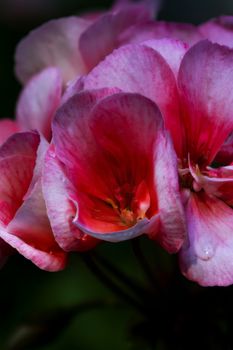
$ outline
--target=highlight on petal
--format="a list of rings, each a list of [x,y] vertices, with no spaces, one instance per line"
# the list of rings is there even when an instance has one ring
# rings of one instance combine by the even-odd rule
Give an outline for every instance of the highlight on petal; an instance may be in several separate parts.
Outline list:
[[[0,187],[0,237],[11,246],[42,269],[50,271],[59,270],[63,268],[66,260],[65,253],[59,248],[54,239],[47,215],[44,200],[42,196],[39,171],[41,171],[42,155],[44,151],[40,150],[40,138],[38,134],[29,132],[16,134],[9,138],[0,149],[0,166],[1,170]]]
[[[18,101],[16,112],[17,120],[22,130],[26,130],[35,129],[42,133],[47,139],[51,139],[51,122],[55,112],[59,105],[61,97],[62,82],[59,70],[54,67],[50,67],[43,70],[32,78],[27,84],[23,90]]]
[[[164,238],[164,246],[171,251],[176,251],[184,236],[183,216],[178,203],[178,210],[173,210],[179,199],[178,182],[174,185],[177,176],[173,178],[176,167],[173,158],[169,168],[165,161],[159,160],[157,166],[157,142],[161,142],[158,157],[161,158],[161,151],[164,146],[168,148],[166,135],[160,140],[159,135],[163,128],[163,123],[161,115],[155,104],[143,96],[136,94],[118,93],[96,101],[97,91],[88,91],[75,95],[59,110],[54,120],[53,126],[55,155],[63,165],[63,182],[72,183],[73,191],[72,195],[67,193],[76,210],[76,214],[72,222],[86,234],[106,241],[115,242],[132,238],[144,233],[156,236],[160,227],[169,227],[164,217],[171,213],[177,217],[172,219],[174,227],[171,237]],[[177,191],[177,196],[170,193],[169,198],[175,202],[169,206],[158,197],[157,188],[165,190],[166,175],[163,174],[164,170],[170,170],[175,167],[171,173],[172,181],[169,191]],[[159,208],[160,204],[163,211],[163,216],[161,225]],[[157,184],[157,176],[163,181],[163,185]],[[47,193],[45,193],[46,202],[48,207]]]
[[[17,122],[14,121],[10,119],[1,119],[0,122],[0,145],[5,142],[8,138],[9,137],[13,134],[19,131],[19,127],[17,123]]]
[[[233,50],[226,47],[211,43],[207,41],[202,41],[191,48],[185,55],[182,61],[178,78],[178,85],[181,97],[182,105],[183,122],[185,130],[186,153],[185,158],[190,153],[190,158],[193,162],[202,166],[210,164],[223,143],[233,128],[233,117],[232,113],[233,103],[233,91],[231,87],[231,82],[233,78],[232,62],[233,58]]]
[[[78,42],[81,35],[88,27],[92,22],[76,17],[68,17],[49,21],[28,34],[17,46],[15,58],[15,69],[18,79],[24,84],[35,74],[47,67],[52,66],[58,67],[62,74],[63,80],[65,83],[75,77],[76,75],[85,73],[87,69],[78,49]]]
[[[215,43],[217,43],[221,45],[225,45],[232,48],[233,46],[233,16],[220,16],[220,17],[212,19],[207,22],[200,25],[199,29],[203,36],[204,37]]]
[[[203,192],[196,194],[192,194],[188,203],[186,211],[189,237],[181,249],[180,254],[180,260],[181,270],[185,277],[197,282],[203,286],[226,286],[233,283],[233,227],[232,216],[233,212],[231,208],[218,199],[209,196]]]
[[[94,89],[106,87],[116,87],[126,92],[138,93],[147,97],[157,104],[163,116],[166,126],[171,133],[175,148],[178,155],[181,154],[183,134],[180,118],[179,101],[175,77],[170,67],[161,55],[151,48],[143,45],[127,45],[116,50],[88,74],[84,82],[84,89]]]

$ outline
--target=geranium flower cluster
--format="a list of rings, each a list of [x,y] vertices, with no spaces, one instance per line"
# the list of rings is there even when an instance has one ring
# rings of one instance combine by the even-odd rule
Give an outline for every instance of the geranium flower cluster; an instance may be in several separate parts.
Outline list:
[[[16,52],[16,75],[24,85],[16,107],[16,121],[4,119],[0,123],[0,253],[1,263],[15,249],[43,270],[56,271],[64,268],[68,251],[88,251],[102,241],[117,242],[134,238],[143,234],[156,241],[170,253],[179,253],[181,272],[188,278],[204,286],[233,284],[233,276],[233,105],[233,17],[220,17],[196,27],[190,24],[172,23],[153,20],[155,8],[149,0],[138,2],[118,1],[111,10],[105,13],[53,20],[32,31],[18,46]]]

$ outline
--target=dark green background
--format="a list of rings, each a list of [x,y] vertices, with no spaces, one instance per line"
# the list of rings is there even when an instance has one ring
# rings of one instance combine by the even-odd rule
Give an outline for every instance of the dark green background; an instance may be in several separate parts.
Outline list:
[[[61,307],[69,307],[90,300],[102,299],[111,305],[79,314],[61,332],[59,328],[55,341],[46,347],[39,347],[45,350],[57,350],[74,349],[87,350],[106,349],[117,350],[136,349],[145,350],[149,348],[138,340],[134,342],[136,335],[132,336],[132,328],[141,321],[139,314],[125,304],[117,305],[114,295],[101,285],[91,273],[87,270],[78,254],[72,254],[69,265],[65,271],[57,273],[42,272],[25,259],[17,255],[12,257],[0,272],[0,350],[4,349],[6,343],[13,339],[23,324],[32,318],[38,319],[38,314],[51,311]],[[185,342],[187,337],[186,349],[198,348],[191,345],[200,341],[200,348],[211,349],[233,349],[231,338],[233,314],[232,312],[233,288],[200,288],[193,283],[185,280],[182,276],[176,275],[174,283],[174,288],[169,291],[169,296],[178,310],[185,307],[186,313],[167,315],[167,322],[174,318],[176,323],[180,328],[174,331],[173,335],[167,331],[167,338],[174,336],[183,337]],[[70,0],[48,1],[49,5],[31,13],[27,7],[23,8],[23,4],[28,1],[22,1],[21,11],[17,12],[13,5],[7,8],[9,1],[0,0],[0,43],[1,47],[0,62],[0,117],[14,117],[15,102],[21,88],[15,79],[13,57],[16,44],[30,30],[49,19],[81,12],[93,8],[105,8],[110,7],[111,1],[74,1]],[[177,1],[165,1],[159,16],[160,19],[197,23],[222,14],[233,14],[233,2],[225,0],[220,1],[202,0],[195,1],[187,0]],[[124,270],[143,281],[144,277],[132,253],[130,242],[115,245],[106,243],[97,248],[104,256],[108,257]],[[159,271],[159,278],[163,280],[171,277],[171,273],[175,260],[151,242],[143,240],[144,251],[150,255],[151,264]],[[183,300],[180,300],[179,292],[176,288],[176,283],[187,291]],[[161,339],[156,349],[160,350],[167,349],[165,342]],[[216,331],[220,332],[219,339],[215,339]],[[153,303],[161,303],[160,298]],[[173,349],[176,349],[175,340]],[[34,350],[35,346],[28,348]]]

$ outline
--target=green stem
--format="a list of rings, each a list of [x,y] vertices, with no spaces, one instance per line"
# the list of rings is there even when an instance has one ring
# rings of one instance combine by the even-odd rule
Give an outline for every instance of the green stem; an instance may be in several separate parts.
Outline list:
[[[132,306],[134,307],[143,314],[145,314],[145,309],[141,303],[136,300],[136,299],[126,292],[116,283],[111,279],[109,277],[95,262],[91,255],[91,254],[86,253],[82,253],[81,255],[84,262],[88,268],[98,279],[101,283],[109,288],[114,294],[122,299]]]

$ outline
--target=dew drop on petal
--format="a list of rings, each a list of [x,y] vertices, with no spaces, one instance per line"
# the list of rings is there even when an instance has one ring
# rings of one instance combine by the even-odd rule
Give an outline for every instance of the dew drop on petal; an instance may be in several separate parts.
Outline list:
[[[197,252],[198,259],[199,257],[202,260],[207,261],[211,259],[214,255],[215,251],[213,247],[209,245],[208,247],[208,245],[203,247]]]

